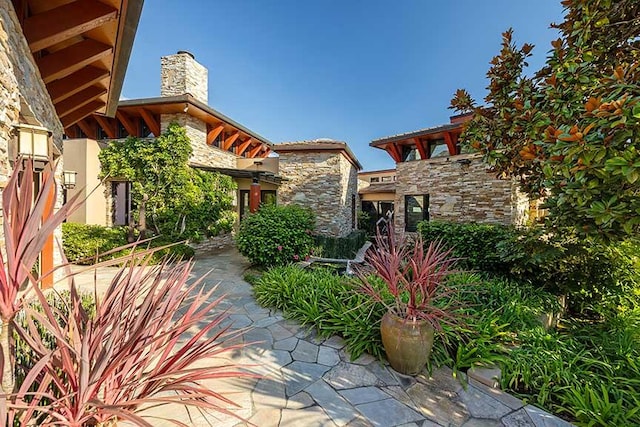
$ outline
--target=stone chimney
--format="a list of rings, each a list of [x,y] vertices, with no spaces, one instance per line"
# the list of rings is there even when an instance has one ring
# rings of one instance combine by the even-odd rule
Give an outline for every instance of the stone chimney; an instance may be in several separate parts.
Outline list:
[[[161,96],[164,97],[188,94],[208,105],[208,69],[196,61],[194,55],[186,51],[178,51],[176,54],[167,56],[161,58]]]

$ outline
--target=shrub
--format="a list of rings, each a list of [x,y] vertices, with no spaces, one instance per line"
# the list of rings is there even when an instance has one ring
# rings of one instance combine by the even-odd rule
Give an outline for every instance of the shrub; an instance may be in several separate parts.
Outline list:
[[[516,231],[512,227],[490,224],[464,223],[454,223],[431,221],[425,221],[418,224],[418,230],[422,236],[425,244],[435,240],[441,240],[445,246],[452,248],[452,257],[461,258],[459,266],[465,269],[501,274],[509,273],[511,264],[500,257],[498,249],[499,243],[514,239]]]
[[[315,241],[315,245],[319,247],[323,257],[327,258],[344,259],[353,259],[358,251],[364,244],[367,240],[367,235],[365,231],[361,230],[356,230],[345,237],[333,237],[318,235],[314,236]]]
[[[244,255],[254,264],[264,266],[278,266],[304,259],[309,255],[314,241],[311,232],[315,226],[315,219],[311,210],[295,205],[280,206],[266,205],[257,212],[249,215],[242,220],[236,239],[239,251]]]

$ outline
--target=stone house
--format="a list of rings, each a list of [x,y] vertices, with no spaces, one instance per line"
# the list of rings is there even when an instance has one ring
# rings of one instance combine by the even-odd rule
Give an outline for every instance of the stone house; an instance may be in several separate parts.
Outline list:
[[[56,176],[61,183],[65,166],[61,157],[63,136],[68,128],[97,110],[106,116],[114,115],[143,3],[143,0],[113,1],[0,0],[0,187],[5,185],[18,157],[28,155],[42,164],[52,158],[58,159]],[[47,241],[39,262],[41,271],[48,271],[61,259],[55,248],[54,237],[62,235],[59,228]],[[54,208],[62,203],[62,196],[50,201]],[[42,285],[50,286],[53,280],[50,276]]]
[[[489,170],[479,154],[461,153],[458,141],[464,121],[468,120],[469,116],[451,116],[451,123],[377,139],[371,142],[370,146],[386,151],[396,162],[395,174],[394,223],[397,232],[415,232],[418,221],[427,220],[442,220],[456,222],[474,222],[519,225],[526,223],[529,215],[530,203],[527,197],[519,189],[515,180],[498,178]]]

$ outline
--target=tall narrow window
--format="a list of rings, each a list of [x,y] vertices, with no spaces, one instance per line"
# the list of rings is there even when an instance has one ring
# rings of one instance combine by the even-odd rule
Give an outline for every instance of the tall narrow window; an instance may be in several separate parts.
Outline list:
[[[417,231],[417,226],[419,222],[430,219],[428,209],[429,199],[429,195],[405,195],[405,231],[409,232],[413,232]]]

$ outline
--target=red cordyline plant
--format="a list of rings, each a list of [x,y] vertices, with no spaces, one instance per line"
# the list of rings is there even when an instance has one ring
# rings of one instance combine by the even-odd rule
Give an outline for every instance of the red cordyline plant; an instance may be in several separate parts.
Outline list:
[[[430,242],[426,248],[422,238],[419,234],[411,244],[404,235],[397,237],[390,228],[387,234],[376,233],[375,244],[366,252],[365,261],[368,265],[357,269],[356,273],[361,282],[360,290],[387,307],[390,312],[406,321],[428,320],[434,328],[440,329],[442,323],[456,323],[455,308],[450,302],[456,291],[445,284],[447,277],[460,271],[454,268],[456,258],[451,257],[451,249],[445,249],[440,241]],[[381,288],[376,278],[380,278],[385,286]]]

